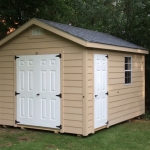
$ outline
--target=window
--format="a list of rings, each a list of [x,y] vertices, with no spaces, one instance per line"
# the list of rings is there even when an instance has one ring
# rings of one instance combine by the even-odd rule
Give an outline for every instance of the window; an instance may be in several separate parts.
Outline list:
[[[37,28],[33,28],[32,31],[32,35],[35,36],[39,35],[43,35],[43,29],[41,28],[35,27]]]
[[[125,57],[125,84],[131,84],[132,73],[131,68],[132,70],[132,61],[131,57]]]
[[[45,38],[45,30],[44,29],[37,26],[32,26],[29,30],[29,38],[32,39]]]

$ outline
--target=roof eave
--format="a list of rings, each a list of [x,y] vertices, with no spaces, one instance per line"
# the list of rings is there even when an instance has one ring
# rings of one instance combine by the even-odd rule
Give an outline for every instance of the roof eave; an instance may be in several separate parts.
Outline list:
[[[97,43],[87,42],[87,47],[96,48],[104,49],[111,50],[119,51],[128,52],[136,53],[145,54],[149,54],[149,51],[145,50],[131,48],[118,46],[112,45],[103,44]]]

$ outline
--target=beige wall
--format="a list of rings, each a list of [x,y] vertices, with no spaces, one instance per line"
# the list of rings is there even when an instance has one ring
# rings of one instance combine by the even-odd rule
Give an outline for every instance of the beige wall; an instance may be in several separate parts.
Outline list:
[[[94,98],[93,100],[94,96],[93,94],[94,92],[94,69],[93,71],[94,67],[93,52],[94,51],[88,50],[87,53],[88,53],[87,58],[87,68],[88,72],[86,73],[88,73],[87,78],[88,85],[87,86],[88,96],[87,94],[88,99],[87,97],[88,109],[88,119],[87,117],[88,121],[88,133],[93,133],[94,131]]]
[[[83,81],[82,83],[83,77],[83,47],[70,41],[65,39],[50,32],[45,32],[44,37],[32,38],[31,37],[29,29],[28,29],[22,33],[12,40],[7,43],[2,47],[0,49],[0,124],[7,125],[15,125],[14,121],[16,118],[16,98],[14,94],[16,88],[15,69],[15,64],[14,55],[24,55],[35,54],[37,51],[39,54],[58,53],[62,53],[61,66],[61,89],[63,96],[62,101],[61,118],[61,122],[63,126],[62,131],[63,132],[79,134],[83,134],[83,106],[82,102],[83,94],[82,95],[83,89]]]
[[[144,79],[145,74],[144,71],[145,59],[143,55],[139,55],[131,53],[115,52],[103,50],[96,51],[98,50],[90,49],[92,50],[88,50],[88,80],[90,80],[88,87],[90,93],[88,97],[89,101],[88,100],[89,110],[89,115],[90,113],[92,117],[94,113],[93,108],[94,104],[90,99],[94,98],[94,94],[93,96],[94,90],[92,90],[94,85],[93,78],[94,67],[91,68],[94,56],[92,55],[97,54],[105,54],[109,56],[108,61],[108,90],[109,94],[108,99],[108,114],[109,126],[113,125],[126,120],[133,118],[142,114],[145,113],[145,77]],[[132,84],[128,85],[124,85],[124,57],[127,56],[131,56],[132,58]],[[90,123],[90,114],[89,116],[89,122],[88,126],[89,128],[89,132],[91,131],[90,127],[92,123]],[[91,91],[93,91],[93,92],[92,94]],[[93,122],[94,125],[94,120]]]
[[[63,96],[64,104],[64,132],[70,133],[81,134],[83,133],[83,59],[83,48],[82,50],[79,46],[78,48],[70,49],[64,49],[64,68],[63,66],[64,74],[64,89],[63,87],[64,93],[64,98]]]
[[[9,125],[13,125],[14,115],[14,98],[13,100],[14,91],[13,93],[14,88],[13,83],[14,79],[14,75],[13,72],[14,72],[13,68],[14,64],[13,65],[14,58],[12,54],[10,53],[6,53],[0,52],[0,124]]]
[[[111,53],[109,59],[109,124],[110,126],[128,119],[133,118],[142,114],[145,113],[145,72],[144,74],[145,67],[144,69],[145,63],[145,59],[143,55],[138,55],[126,53],[122,54],[115,54]],[[130,85],[124,85],[124,57],[126,56],[132,56],[132,84]]]

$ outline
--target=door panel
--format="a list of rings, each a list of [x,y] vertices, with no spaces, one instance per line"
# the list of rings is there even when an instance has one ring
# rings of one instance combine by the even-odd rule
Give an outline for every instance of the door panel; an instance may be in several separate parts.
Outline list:
[[[52,99],[50,99],[50,110],[51,108],[50,116],[50,120],[51,120],[55,121],[56,119],[56,100]]]
[[[30,125],[35,125],[36,116],[35,107],[34,107],[36,104],[36,96],[35,98],[36,92],[36,66],[37,60],[34,58],[36,57],[28,56],[18,56],[21,57],[16,60],[17,80],[17,93],[21,93],[18,95],[17,96],[17,119],[21,124]]]
[[[95,121],[95,128],[98,128],[103,126],[106,125],[107,119],[107,87],[107,59],[106,55],[95,54],[94,57],[94,84],[95,84],[94,88],[95,98],[94,103],[95,107],[94,111]]]
[[[56,126],[60,125],[60,97],[55,96],[59,94],[60,94],[60,58],[56,57],[56,54],[52,54],[54,55],[41,55],[39,56],[38,65],[38,72],[40,72],[38,82],[37,88],[37,92],[40,93],[40,94],[37,99],[37,104],[41,104],[42,107],[39,106],[41,105],[37,105],[37,116],[39,116],[39,118],[37,120],[37,124],[38,126],[42,126],[56,128]]]
[[[33,99],[34,98],[28,98],[28,116],[29,118],[33,118],[33,112],[34,108],[33,104],[35,103]]]
[[[39,126],[55,128],[60,125],[60,98],[61,97],[55,96],[60,94],[60,58],[55,56],[58,54],[54,54],[52,55],[38,55],[20,56],[18,57],[21,57],[16,60],[17,70],[17,92],[20,93],[17,97],[17,119],[20,123],[21,124]]]

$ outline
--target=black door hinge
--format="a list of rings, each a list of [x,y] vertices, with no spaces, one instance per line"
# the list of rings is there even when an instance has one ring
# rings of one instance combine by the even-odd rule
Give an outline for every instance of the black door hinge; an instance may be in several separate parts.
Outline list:
[[[62,125],[58,126],[55,127],[62,129]]]
[[[107,93],[104,94],[109,95],[108,91]]]
[[[20,123],[19,121],[15,120],[15,124]]]
[[[21,94],[19,93],[15,92],[15,96]]]
[[[104,56],[108,58],[108,55]]]
[[[15,61],[17,58],[21,58],[16,56],[15,57]]]
[[[107,124],[108,126],[109,121],[108,121],[104,124]]]
[[[61,58],[61,54],[57,55],[54,57],[58,57]]]
[[[55,95],[57,96],[61,98],[62,98],[62,94],[60,93],[59,95]]]

